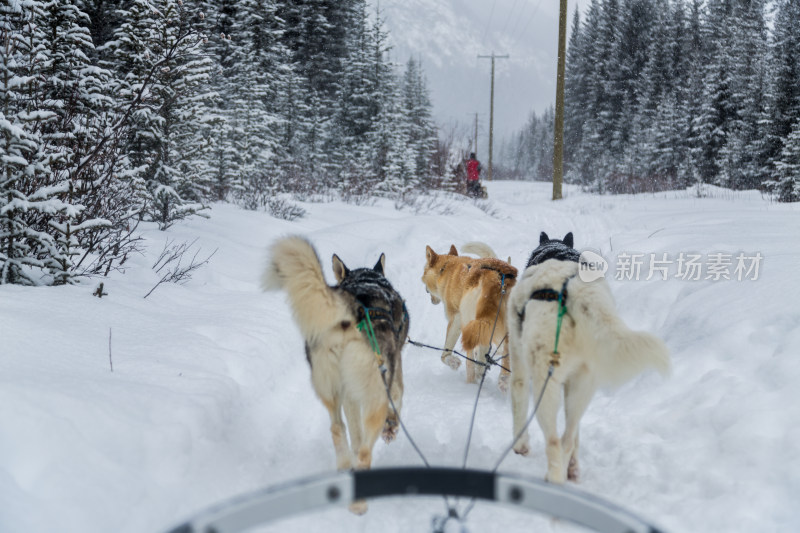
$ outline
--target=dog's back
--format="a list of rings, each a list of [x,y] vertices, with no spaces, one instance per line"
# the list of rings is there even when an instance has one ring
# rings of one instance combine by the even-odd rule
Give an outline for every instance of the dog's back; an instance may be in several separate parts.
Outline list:
[[[554,346],[558,304],[554,302],[531,299],[532,292],[544,289],[559,292],[565,287],[567,314],[562,322],[559,350],[566,359],[572,358],[575,362],[563,361],[566,366],[585,364],[591,369],[598,386],[618,386],[651,367],[665,375],[670,371],[669,353],[662,340],[649,333],[630,330],[618,316],[615,304],[606,281],[602,278],[588,283],[577,277],[578,264],[571,261],[548,260],[525,270],[512,297],[512,320],[524,344],[543,343],[547,346]],[[524,323],[519,322],[524,316]]]
[[[489,346],[491,342],[496,344],[506,335],[506,316],[507,300],[503,301],[510,293],[516,282],[517,269],[505,262],[495,258],[481,258],[470,261],[465,284],[469,288],[473,288],[478,293],[474,296],[477,300],[474,313],[462,328],[462,343],[465,350],[471,351],[478,346]]]
[[[380,351],[386,357],[390,385],[397,372],[401,350],[407,338],[409,327],[409,316],[402,298],[383,275],[373,269],[361,268],[349,272],[337,287],[351,296],[351,311],[356,316],[358,321],[370,319]]]

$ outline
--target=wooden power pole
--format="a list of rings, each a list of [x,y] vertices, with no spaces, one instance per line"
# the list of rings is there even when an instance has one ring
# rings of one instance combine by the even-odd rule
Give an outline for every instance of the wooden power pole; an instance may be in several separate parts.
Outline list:
[[[491,81],[490,104],[489,136],[488,157],[488,165],[487,180],[492,181],[492,167],[493,145],[493,112],[494,90],[495,59],[509,58],[509,54],[503,55],[495,55],[493,51],[490,55],[478,55],[478,58],[491,58]]]
[[[553,176],[553,191],[552,200],[562,199],[563,164],[564,136],[564,111],[566,36],[567,0],[560,0],[559,30],[558,43],[557,78],[556,99],[554,133]]]
[[[477,155],[478,151],[477,147],[478,131],[478,114],[476,111],[475,115],[474,132],[474,136],[473,151],[476,155],[477,158]]]

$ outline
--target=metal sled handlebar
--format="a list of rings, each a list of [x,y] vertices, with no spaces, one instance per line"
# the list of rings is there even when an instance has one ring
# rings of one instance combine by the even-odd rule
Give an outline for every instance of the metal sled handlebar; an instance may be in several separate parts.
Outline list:
[[[412,496],[443,495],[475,498],[503,504],[525,511],[531,511],[566,520],[602,533],[661,533],[659,529],[633,514],[613,504],[591,495],[547,482],[487,471],[436,467],[430,468],[390,468],[328,474],[263,489],[225,502],[173,529],[168,533],[233,533],[304,512],[331,507],[344,507],[356,500],[390,496]]]

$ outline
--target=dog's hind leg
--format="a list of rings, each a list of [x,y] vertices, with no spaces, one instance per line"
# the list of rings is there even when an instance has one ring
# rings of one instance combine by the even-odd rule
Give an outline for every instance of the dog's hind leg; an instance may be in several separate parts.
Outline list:
[[[512,415],[513,419],[513,433],[514,437],[520,434],[523,430],[528,414],[528,404],[530,395],[529,380],[528,375],[523,375],[523,371],[512,375],[511,384]],[[516,453],[522,455],[528,455],[530,451],[529,436],[527,428],[514,444],[513,448]]]
[[[387,415],[387,408],[385,402],[383,404],[366,411],[363,420],[363,436],[357,451],[357,460],[355,468],[358,470],[365,470],[371,468],[372,450],[384,426]],[[366,513],[368,506],[366,500],[358,500],[351,503],[349,507],[350,511],[356,514],[362,514]]]
[[[356,468],[360,470],[363,469],[369,469],[371,465],[372,451],[374,445],[382,431],[387,417],[387,407],[385,402],[366,411],[363,421],[364,435],[357,456],[357,461]]]
[[[568,480],[577,481],[579,476],[578,450],[579,446],[579,423],[595,392],[595,386],[587,369],[583,368],[572,375],[565,383],[564,390],[565,412],[565,429],[561,440],[564,456],[569,459],[567,474]]]
[[[356,456],[363,440],[363,436],[361,410],[360,406],[357,402],[350,400],[345,400],[344,405],[344,410],[347,421],[350,439],[350,444],[353,454]]]
[[[505,340],[503,348],[503,357],[499,359],[499,364],[502,365],[501,371],[498,380],[498,386],[502,393],[507,393],[509,386],[509,382],[511,374],[509,370],[505,369],[510,369],[509,348],[508,340]]]
[[[346,431],[342,414],[342,409],[341,400],[337,397],[329,399],[321,399],[328,411],[331,421],[331,425],[330,429],[335,450],[336,456],[337,470],[349,470],[352,466],[352,455],[348,445]]]
[[[548,466],[546,480],[553,483],[563,484],[566,477],[566,472],[561,441],[558,436],[557,425],[557,416],[561,406],[561,387],[556,383],[549,383],[542,393],[536,392],[541,390],[546,380],[541,371],[534,374],[533,386],[534,394],[542,394],[541,400],[536,417],[545,438],[546,452]]]
[[[399,418],[402,405],[402,396],[403,392],[402,377],[402,373],[396,372],[390,390],[391,397],[394,408],[389,404],[386,419],[382,433],[382,438],[387,444],[392,442],[396,438],[399,428]]]

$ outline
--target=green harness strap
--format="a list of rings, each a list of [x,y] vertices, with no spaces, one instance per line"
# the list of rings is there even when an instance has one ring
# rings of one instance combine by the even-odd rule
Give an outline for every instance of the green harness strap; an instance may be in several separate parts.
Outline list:
[[[558,360],[559,356],[558,347],[563,316],[567,313],[567,308],[565,304],[566,286],[570,278],[568,278],[564,283],[561,290],[558,295],[558,304],[559,306],[557,318],[557,325],[554,348],[551,360],[550,362],[552,366],[558,366],[559,362]]]
[[[563,316],[567,313],[567,308],[563,301],[562,294],[559,294],[559,301],[558,299],[559,307],[557,321],[557,326],[553,354],[559,356],[558,347]]]
[[[372,322],[370,317],[369,308],[363,306],[365,318],[358,322],[357,327],[359,331],[365,332],[367,338],[373,351],[376,355],[376,359],[382,372],[386,370],[384,359],[381,353]]]

